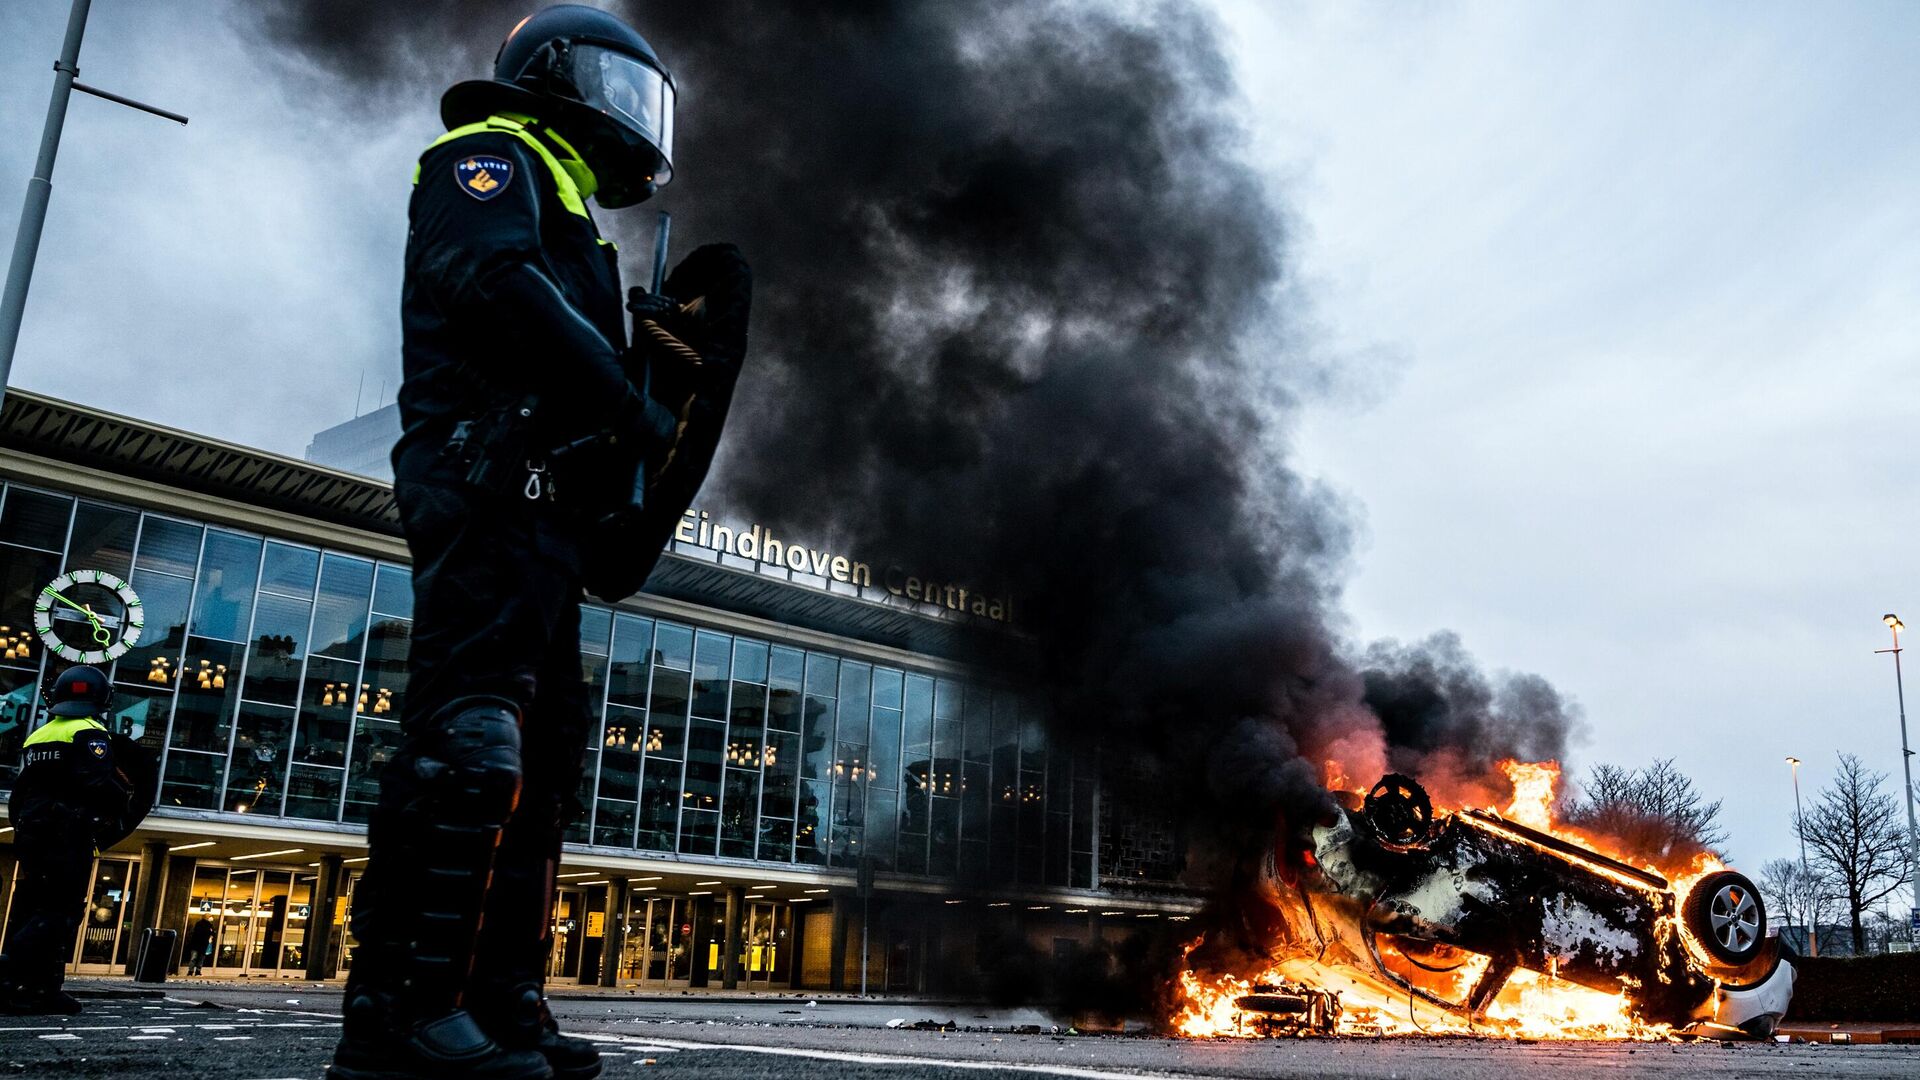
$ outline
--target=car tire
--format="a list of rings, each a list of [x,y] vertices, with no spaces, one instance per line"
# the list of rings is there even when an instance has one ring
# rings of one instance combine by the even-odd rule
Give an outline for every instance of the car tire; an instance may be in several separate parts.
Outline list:
[[[1715,961],[1729,965],[1743,965],[1758,956],[1765,942],[1767,924],[1764,904],[1758,891],[1747,877],[1734,871],[1719,871],[1707,875],[1696,883],[1686,897],[1682,911],[1683,921],[1690,934]]]

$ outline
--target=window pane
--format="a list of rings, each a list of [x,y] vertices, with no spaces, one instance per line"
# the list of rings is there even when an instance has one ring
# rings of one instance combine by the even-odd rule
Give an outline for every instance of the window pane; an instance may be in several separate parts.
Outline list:
[[[608,701],[616,704],[638,707],[647,706],[649,663],[654,626],[652,621],[621,613],[614,617]]]
[[[584,653],[601,656],[607,656],[613,613],[606,609],[589,605],[583,607],[581,613],[581,647]]]
[[[781,647],[772,647],[770,654],[770,666],[769,681],[772,686],[798,692],[801,688],[804,666],[804,654],[798,650]]]
[[[217,753],[224,757],[228,748],[229,728],[238,696],[238,668],[242,651],[240,645],[191,637],[182,673],[171,738],[173,747]],[[210,794],[210,799],[217,799],[217,791]]]
[[[881,707],[897,709],[901,708],[901,699],[903,674],[896,670],[875,667],[873,671],[872,684],[872,704],[876,707]]]
[[[774,686],[770,692],[767,723],[770,728],[783,731],[798,732],[801,728],[801,695],[797,689]]]
[[[187,576],[195,574],[201,546],[203,528],[147,514],[142,527],[135,566],[139,568]]]
[[[287,791],[285,813],[287,817],[329,821],[337,819],[344,773],[341,769],[306,766],[295,763],[292,767]]]
[[[170,687],[174,683],[185,642],[185,630],[191,594],[191,583],[187,578],[136,569],[129,582],[141,598],[145,624],[140,643],[119,660],[114,675],[117,682],[150,684],[158,687]]]
[[[647,750],[649,754],[659,754],[677,760],[683,756],[686,736],[687,697],[689,678],[687,673],[655,667],[650,703]]]
[[[312,653],[358,662],[364,644],[362,640],[367,626],[369,598],[373,582],[373,564],[363,560],[328,554],[322,560],[318,599],[310,647]]]
[[[6,664],[37,667],[43,644],[33,632],[33,608],[44,588],[59,572],[60,559],[57,554],[30,550],[25,548],[0,545],[0,626],[5,626],[6,648],[16,653],[12,660],[0,660]],[[154,629],[150,623],[148,633]]]
[[[760,836],[757,857],[760,861],[787,862],[792,859],[793,835],[793,822],[786,819],[762,818],[760,824]]]
[[[362,714],[358,720],[352,743],[350,764],[348,772],[344,820],[365,823],[377,801],[379,773],[404,744],[400,723],[382,718],[373,718]]]
[[[81,501],[76,509],[66,565],[67,569],[97,569],[124,578],[130,574],[139,518],[137,512]]]
[[[310,765],[340,767],[346,764],[347,741],[358,697],[358,665],[322,658],[314,658],[308,666],[300,699],[293,761]]]
[[[757,826],[760,776],[757,771],[729,768],[726,772],[722,808],[721,856],[753,858]]]
[[[634,803],[623,801],[601,801],[597,806],[593,832],[595,845],[629,848],[634,844],[636,808]]]
[[[802,738],[801,774],[804,779],[822,781],[828,780],[831,776],[834,746],[832,738],[833,714],[833,700],[826,698],[817,698],[810,695],[805,699],[804,731]]]
[[[693,632],[690,628],[667,623],[660,623],[656,632],[655,649],[655,664],[683,670],[690,669],[691,663]]]
[[[311,609],[311,603],[261,592],[254,618],[253,635],[247,667],[245,697],[252,700],[292,706],[296,700]]]
[[[697,634],[693,691],[693,715],[706,718],[721,719],[725,717],[726,699],[730,669],[731,641],[725,636],[703,631]]]
[[[742,638],[735,641],[732,678],[737,681],[760,683],[766,682],[768,659],[768,647],[765,643]]]
[[[237,642],[245,640],[254,600],[258,570],[262,552],[262,540],[216,531],[209,531],[196,593],[191,632],[199,636]]]
[[[115,689],[108,725],[114,730],[141,743],[158,761],[167,734],[167,724],[173,701],[173,691],[155,686],[120,686]]]
[[[237,813],[279,814],[286,763],[285,753],[292,726],[293,709],[247,703],[240,710],[236,726],[225,808]]]
[[[674,848],[680,799],[681,765],[677,762],[649,759],[646,763],[643,784],[639,845],[642,849],[668,851]]]
[[[601,752],[601,765],[597,798],[631,802],[638,800],[641,765],[641,750],[646,729],[646,715],[643,711],[610,706],[606,710]]]
[[[413,597],[410,572],[406,567],[382,563],[377,570],[372,604],[373,612],[410,620],[413,615]]]
[[[683,813],[679,849],[684,854],[714,855],[718,829],[718,813],[690,810]]]
[[[825,837],[821,832],[830,801],[830,790],[827,783],[819,781],[805,781],[801,787],[796,818],[795,861],[822,866],[826,862]]]
[[[26,490],[17,486],[9,486],[0,515],[0,541],[55,552],[63,549],[73,508],[73,499]]]
[[[872,714],[872,724],[868,749],[870,782],[877,787],[895,788],[899,785],[901,756],[900,745],[902,718],[897,710],[875,708]]]
[[[759,684],[736,681],[732,685],[732,694],[729,717],[729,741],[742,753],[757,755],[765,729],[767,688]],[[731,762],[736,765],[745,762]]]
[[[224,754],[212,754],[175,749],[168,753],[160,801],[164,805],[211,810],[216,807],[226,760]]]
[[[768,734],[764,754],[764,785],[762,808],[764,814],[777,817],[792,817],[798,786],[799,764],[799,736],[791,733],[772,732]]]
[[[9,788],[18,763],[22,742],[33,724],[38,710],[38,676],[36,671],[0,666],[0,777]]]
[[[317,551],[270,541],[266,546],[260,587],[291,595],[309,598],[313,595],[320,557]]]
[[[932,801],[932,824],[929,872],[937,876],[953,876],[958,870],[958,845],[959,807],[957,799],[937,798]]]
[[[724,753],[724,725],[695,720],[689,734],[683,797],[686,808],[718,812]]]
[[[872,859],[877,869],[888,870],[893,869],[895,840],[898,828],[896,797],[892,791],[873,788],[868,792],[868,801],[865,839],[867,856]]]

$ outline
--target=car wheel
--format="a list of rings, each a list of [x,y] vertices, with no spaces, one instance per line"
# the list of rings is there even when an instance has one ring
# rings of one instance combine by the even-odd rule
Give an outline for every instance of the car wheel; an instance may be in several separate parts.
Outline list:
[[[1731,871],[1719,871],[1707,875],[1694,885],[1684,902],[1683,917],[1688,930],[1714,960],[1729,965],[1743,964],[1756,958],[1765,942],[1766,912],[1758,891],[1744,875]]]

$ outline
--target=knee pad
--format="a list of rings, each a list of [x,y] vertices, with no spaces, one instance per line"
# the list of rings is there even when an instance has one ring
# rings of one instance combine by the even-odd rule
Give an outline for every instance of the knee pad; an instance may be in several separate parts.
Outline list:
[[[517,805],[523,776],[519,710],[503,698],[473,697],[454,700],[443,708],[417,743],[408,765],[417,781],[417,790],[437,818],[448,824],[498,828],[508,820]]]

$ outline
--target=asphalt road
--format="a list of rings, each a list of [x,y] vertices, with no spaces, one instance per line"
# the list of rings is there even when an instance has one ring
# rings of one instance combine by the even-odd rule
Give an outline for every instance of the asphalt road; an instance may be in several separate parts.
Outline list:
[[[1124,1077],[1430,1077],[1438,1080],[1551,1076],[1556,1080],[1619,1075],[1709,1077],[1913,1077],[1920,1074],[1920,1047],[1693,1043],[1628,1045],[1512,1042],[1468,1039],[1368,1040],[1187,1041],[1143,1036],[1014,1034],[1011,1026],[1038,1021],[1037,1016],[880,1003],[824,1002],[812,1008],[796,997],[750,1002],[566,997],[554,1002],[564,1028],[601,1041],[609,1078],[768,1078],[830,1075],[860,1080],[1022,1080],[1055,1075],[1102,1080]],[[322,1075],[337,1034],[338,988],[294,983],[255,988],[174,987],[166,998],[89,998],[87,1011],[75,1018],[0,1018],[0,1076],[241,1080],[314,1080]],[[886,1028],[893,1018],[955,1020],[964,1028],[950,1033]]]

